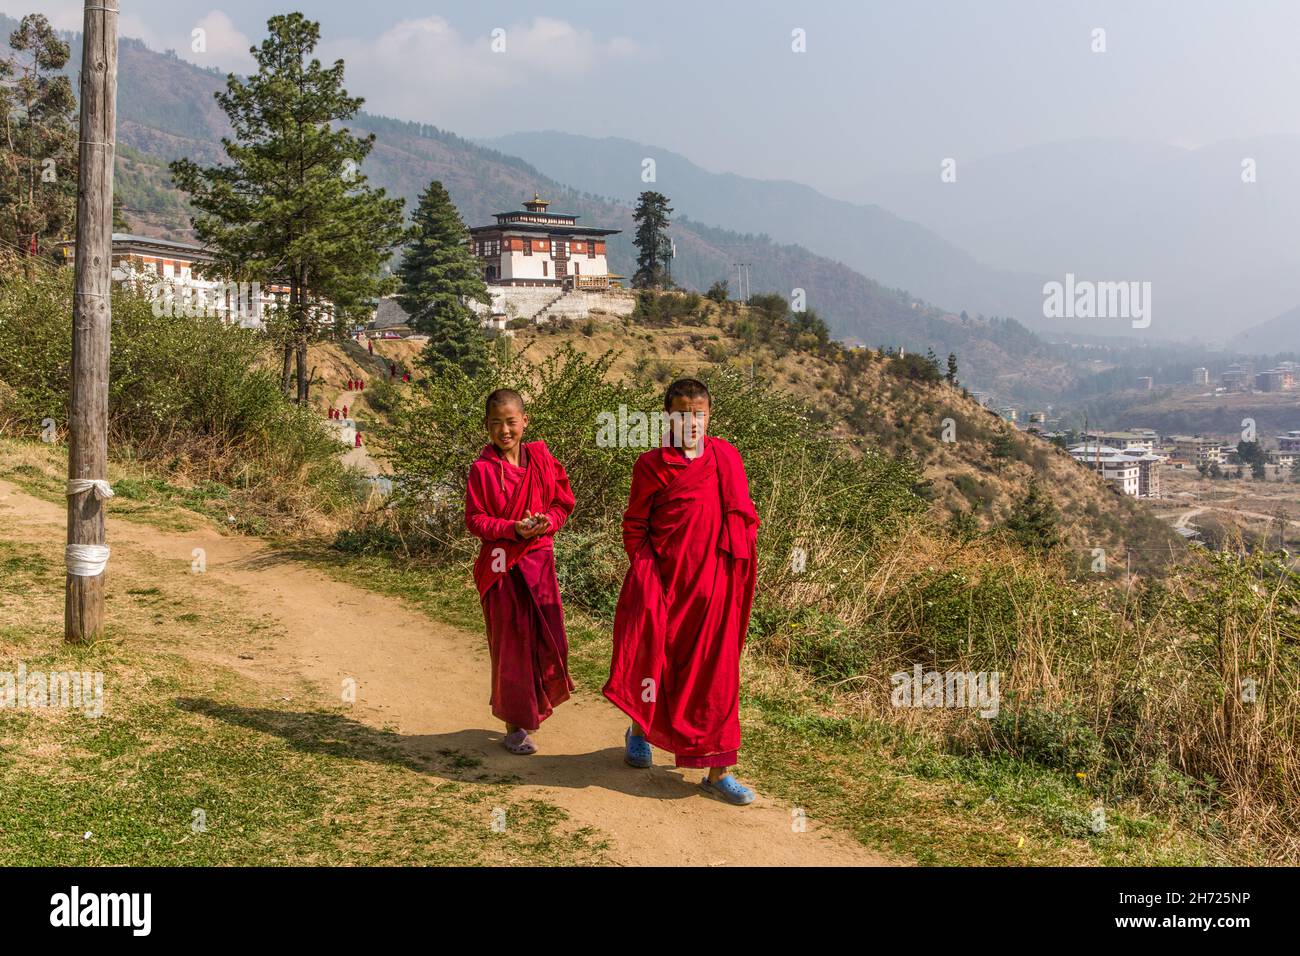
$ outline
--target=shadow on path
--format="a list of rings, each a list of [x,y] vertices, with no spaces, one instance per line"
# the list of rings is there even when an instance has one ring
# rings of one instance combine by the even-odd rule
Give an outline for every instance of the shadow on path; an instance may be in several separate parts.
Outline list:
[[[455,782],[520,784],[577,789],[596,787],[630,795],[666,799],[679,799],[698,795],[698,787],[670,765],[640,771],[624,765],[622,745],[580,754],[546,755],[545,728],[537,736],[540,752],[530,756],[512,756],[501,747],[502,730],[469,729],[443,734],[407,735],[378,730],[344,715],[325,711],[295,711],[231,706],[206,698],[178,698],[175,703],[182,710],[280,737],[299,751],[398,765]]]

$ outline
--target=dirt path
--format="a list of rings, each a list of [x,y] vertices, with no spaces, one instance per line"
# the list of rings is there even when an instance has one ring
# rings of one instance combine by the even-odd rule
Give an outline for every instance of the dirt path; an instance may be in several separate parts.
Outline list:
[[[1191,519],[1207,511],[1214,511],[1266,521],[1276,521],[1276,516],[1260,512],[1245,510],[1229,505],[1198,505],[1179,515],[1172,526],[1178,528],[1186,527]],[[1287,518],[1288,524],[1300,526],[1300,520]]]
[[[397,346],[390,340],[381,340],[372,355],[365,346],[349,338],[323,346],[314,346],[310,359],[322,382],[322,387],[339,389],[329,406],[342,412],[346,408],[349,414],[340,419],[327,419],[326,424],[335,431],[343,448],[340,453],[343,464],[371,477],[382,475],[388,470],[371,456],[363,433],[361,446],[355,445],[356,424],[351,415],[362,392],[342,390],[347,379],[360,376],[366,383],[389,378],[389,362],[397,362],[400,369],[407,360],[400,352],[409,350],[409,345]],[[384,352],[398,353],[391,357]]]
[[[206,553],[208,587],[215,581],[239,594],[248,607],[275,616],[285,636],[250,660],[231,660],[231,667],[289,688],[300,674],[322,687],[321,700],[331,699],[349,676],[358,683],[355,719],[377,729],[395,729],[413,750],[429,753],[450,749],[482,758],[484,772],[517,775],[520,795],[540,798],[566,809],[575,824],[595,828],[609,841],[612,858],[624,865],[880,865],[891,862],[868,851],[849,836],[808,822],[806,832],[794,832],[791,808],[761,796],[751,807],[734,808],[696,793],[699,771],[677,771],[657,752],[657,767],[636,772],[622,764],[623,716],[601,698],[581,694],[558,709],[537,736],[542,753],[525,759],[507,754],[499,745],[501,730],[487,707],[488,659],[482,636],[431,621],[393,598],[340,582],[251,538],[224,537],[212,530],[179,533],[109,518],[110,575],[114,566],[143,560],[148,554],[175,563],[176,587],[194,587],[195,610],[203,608],[199,582],[189,572],[192,549],[202,547]],[[0,527],[12,538],[63,538],[64,510],[0,481]]]
[[[368,447],[364,444],[358,445],[354,442],[357,434],[355,421],[351,418],[351,410],[359,393],[344,391],[334,398],[330,407],[338,409],[341,415],[347,410],[347,414],[338,419],[326,419],[326,424],[334,430],[342,447],[340,458],[345,467],[354,468],[371,477],[380,475],[385,471],[376,460],[370,455]]]

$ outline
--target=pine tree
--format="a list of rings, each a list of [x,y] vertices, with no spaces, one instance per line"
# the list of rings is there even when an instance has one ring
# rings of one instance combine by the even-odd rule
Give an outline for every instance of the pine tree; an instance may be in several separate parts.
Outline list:
[[[1036,479],[1030,484],[1026,497],[1016,503],[1006,523],[1007,528],[1017,542],[1030,551],[1048,551],[1060,544],[1058,529],[1058,514],[1054,504],[1042,491]]]
[[[401,283],[397,301],[412,318],[415,328],[431,336],[422,359],[434,371],[448,362],[457,366],[473,375],[483,367],[487,356],[486,342],[477,317],[466,300],[488,304],[491,300],[478,263],[470,248],[468,232],[441,181],[432,181],[420,197],[414,214],[410,238],[398,271]]]
[[[647,191],[640,194],[634,217],[638,225],[633,243],[638,247],[637,268],[632,280],[633,288],[661,288],[670,283],[666,274],[666,263],[671,253],[671,241],[666,233],[670,223],[668,216],[673,212],[666,196],[654,191]]]
[[[980,509],[980,504],[977,500],[969,511],[958,509],[951,512],[947,525],[947,532],[958,541],[969,542],[980,535],[980,522],[978,516]]]
[[[47,240],[66,238],[75,222],[77,149],[76,104],[69,78],[61,73],[70,56],[70,46],[58,37],[45,15],[28,14],[8,39],[15,56],[0,58],[0,121],[4,127],[4,137],[0,144],[0,241],[27,251]]]
[[[1017,448],[1016,443],[1008,432],[1000,430],[993,437],[990,450],[993,457],[1000,459],[1007,459],[1015,457]]]
[[[123,199],[120,194],[115,194],[113,199],[112,210],[112,228],[114,232],[130,232],[130,224],[125,215]]]
[[[1266,465],[1268,458],[1267,454],[1257,440],[1248,442],[1243,440],[1238,442],[1237,449],[1238,460],[1250,467],[1252,476],[1257,480],[1264,480],[1266,476]],[[1239,473],[1243,470],[1238,468]]]
[[[957,371],[958,371],[957,360],[955,353],[950,352],[947,358],[947,370],[945,378],[950,386],[958,386]]]
[[[380,276],[380,267],[402,239],[402,200],[387,198],[384,190],[371,188],[359,168],[373,147],[374,135],[358,138],[339,122],[353,117],[364,102],[343,90],[343,60],[327,68],[310,55],[320,40],[319,25],[296,12],[268,20],[269,35],[253,53],[259,69],[245,81],[230,73],[225,90],[215,94],[235,133],[222,141],[230,163],[203,169],[186,158],[170,164],[175,183],[189,194],[198,214],[192,221],[199,239],[214,253],[215,261],[205,272],[230,279],[287,284],[290,298],[284,315],[284,386],[288,389],[291,356],[296,358],[297,400],[308,401],[307,345],[320,332],[323,301],[333,304],[336,326],[369,311],[371,301],[395,283]]]

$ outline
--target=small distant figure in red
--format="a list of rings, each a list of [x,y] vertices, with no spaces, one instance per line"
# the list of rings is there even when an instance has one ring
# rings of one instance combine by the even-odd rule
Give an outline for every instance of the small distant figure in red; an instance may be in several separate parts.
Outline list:
[[[362,447],[362,440],[361,435],[358,431],[355,436],[355,447]]]
[[[368,340],[367,343],[369,354],[372,355],[374,354],[373,340]]]
[[[344,405],[342,408],[342,417],[345,418],[348,416],[348,406]]]
[[[402,382],[410,382],[410,372],[404,372],[402,378]]]

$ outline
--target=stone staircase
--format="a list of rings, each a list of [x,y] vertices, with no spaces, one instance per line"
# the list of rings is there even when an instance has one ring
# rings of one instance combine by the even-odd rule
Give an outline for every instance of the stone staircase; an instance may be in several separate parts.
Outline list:
[[[566,299],[570,300],[570,304],[579,304],[583,294],[573,290],[565,290],[551,299],[539,310],[530,317],[531,321],[536,324],[547,321],[547,314]]]

